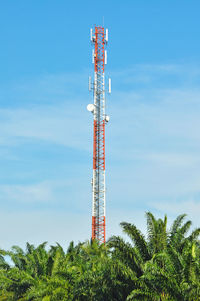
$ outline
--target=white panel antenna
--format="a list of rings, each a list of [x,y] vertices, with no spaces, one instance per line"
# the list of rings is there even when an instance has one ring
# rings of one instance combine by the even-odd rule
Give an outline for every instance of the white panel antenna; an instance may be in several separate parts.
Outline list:
[[[109,78],[109,88],[108,91],[110,95],[111,93],[111,78]]]
[[[89,91],[91,91],[91,76],[89,76]]]
[[[94,58],[95,52],[94,54],[94,49],[92,49],[92,62],[94,65]]]
[[[106,33],[105,40],[108,44],[108,29],[106,29]]]
[[[91,27],[90,32],[90,38],[92,42],[93,40],[93,29]]]
[[[107,64],[107,51],[105,49],[105,64]]]

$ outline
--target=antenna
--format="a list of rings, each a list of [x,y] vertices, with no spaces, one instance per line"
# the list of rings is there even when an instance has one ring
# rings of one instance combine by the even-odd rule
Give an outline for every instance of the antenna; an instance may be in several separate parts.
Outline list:
[[[91,27],[90,32],[90,37],[92,43],[93,40],[93,29]]]
[[[89,81],[88,86],[90,92],[91,90],[91,76],[89,76]]]
[[[111,93],[111,78],[109,78],[109,88],[108,91],[110,95]]]
[[[92,49],[92,62],[94,65],[94,55],[95,57],[94,49]]]
[[[93,113],[95,107],[94,104],[89,104],[88,103],[87,108],[88,111]]]
[[[106,29],[106,33],[105,38],[106,43],[108,43],[108,29]]]
[[[105,64],[107,64],[107,51],[105,49]]]

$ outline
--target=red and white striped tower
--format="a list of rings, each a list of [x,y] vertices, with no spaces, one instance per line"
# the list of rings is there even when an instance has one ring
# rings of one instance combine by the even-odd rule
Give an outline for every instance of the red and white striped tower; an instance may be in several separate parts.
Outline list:
[[[93,123],[93,170],[92,189],[93,193],[92,204],[92,240],[96,239],[100,244],[105,243],[106,238],[105,237],[106,228],[105,219],[105,203],[106,199],[105,176],[105,124],[109,121],[109,117],[105,113],[105,77],[104,73],[105,65],[107,62],[107,53],[105,47],[108,41],[108,30],[104,31],[104,27],[99,26],[95,26],[94,34],[91,28],[91,40],[94,46],[93,52],[94,74],[94,81],[91,85],[91,76],[89,79],[89,90],[93,89],[93,97],[94,103],[87,106],[87,109],[93,113],[94,120]],[[109,78],[109,92],[111,92],[111,81]]]

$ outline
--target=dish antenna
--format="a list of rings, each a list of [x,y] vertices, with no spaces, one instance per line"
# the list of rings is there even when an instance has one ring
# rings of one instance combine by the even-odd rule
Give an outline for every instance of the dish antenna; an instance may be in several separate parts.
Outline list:
[[[94,104],[89,104],[88,103],[87,108],[88,111],[93,113],[95,106],[94,108]]]
[[[110,119],[110,116],[108,115],[105,116],[105,121],[108,123]]]

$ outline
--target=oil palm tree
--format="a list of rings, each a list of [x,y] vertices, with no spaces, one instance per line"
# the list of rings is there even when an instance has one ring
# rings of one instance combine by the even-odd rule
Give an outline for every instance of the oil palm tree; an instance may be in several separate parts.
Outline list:
[[[17,246],[12,247],[12,251],[3,251],[4,255],[9,255],[14,265],[8,270],[5,269],[1,270],[0,278],[0,282],[2,286],[2,295],[9,294],[10,292],[10,300],[12,300],[11,292],[13,295],[14,300],[38,300],[42,300],[42,294],[45,295],[44,291],[46,287],[48,292],[48,285],[54,287],[54,294],[55,292],[55,286],[51,280],[54,279],[56,283],[54,277],[58,271],[64,256],[64,252],[61,246],[57,244],[54,248],[53,245],[48,252],[45,248],[46,246],[46,242],[41,244],[36,248],[28,243],[26,247],[26,252]],[[67,281],[64,286],[67,286]]]
[[[125,242],[122,238],[118,236],[114,236],[109,239],[108,243],[109,247],[113,250],[113,256],[119,258],[132,269],[133,269],[139,278],[143,273],[143,267],[145,263],[151,259],[154,254],[166,248],[167,244],[167,237],[168,237],[166,228],[167,224],[167,219],[165,215],[164,220],[160,219],[156,220],[152,213],[148,212],[146,213],[147,223],[147,228],[148,238],[147,240],[140,230],[133,224],[125,222],[120,223],[123,231],[128,236],[132,243]]]
[[[144,273],[138,282],[139,288],[133,290],[128,296],[127,300],[171,300],[175,301],[177,300],[186,301],[200,300],[200,251],[198,242],[192,241],[194,242],[187,241],[181,253],[179,252],[172,246],[163,252],[155,255],[150,261],[145,264]]]
[[[183,260],[180,262],[177,259],[176,263],[180,265],[179,269],[179,273],[183,273],[184,270],[180,263],[184,261],[188,249],[188,245],[195,243],[198,247],[198,241],[197,239],[200,233],[200,229],[195,229],[188,237],[186,235],[191,226],[191,221],[184,222],[186,215],[184,214],[177,217],[173,223],[171,229],[167,231],[167,217],[165,216],[163,220],[155,218],[152,213],[148,212],[146,213],[147,223],[147,239],[134,224],[123,222],[120,224],[123,230],[123,232],[127,234],[132,243],[125,242],[122,238],[114,236],[109,240],[108,244],[113,251],[113,257],[117,258],[122,261],[122,263],[134,271],[138,280],[131,283],[127,289],[127,297],[129,294],[129,300],[181,300],[180,295],[176,295],[174,299],[170,299],[171,297],[169,290],[164,289],[167,282],[172,289],[174,283],[174,293],[178,294],[181,292],[177,288],[180,284],[180,282],[173,281],[174,270],[169,268],[175,266],[175,263],[171,264],[173,258],[172,253],[174,252]],[[154,284],[157,283],[158,287],[156,289]],[[196,272],[198,269],[198,265],[196,265]],[[166,257],[168,260],[168,265],[166,262]],[[192,253],[188,251],[190,255]]]

